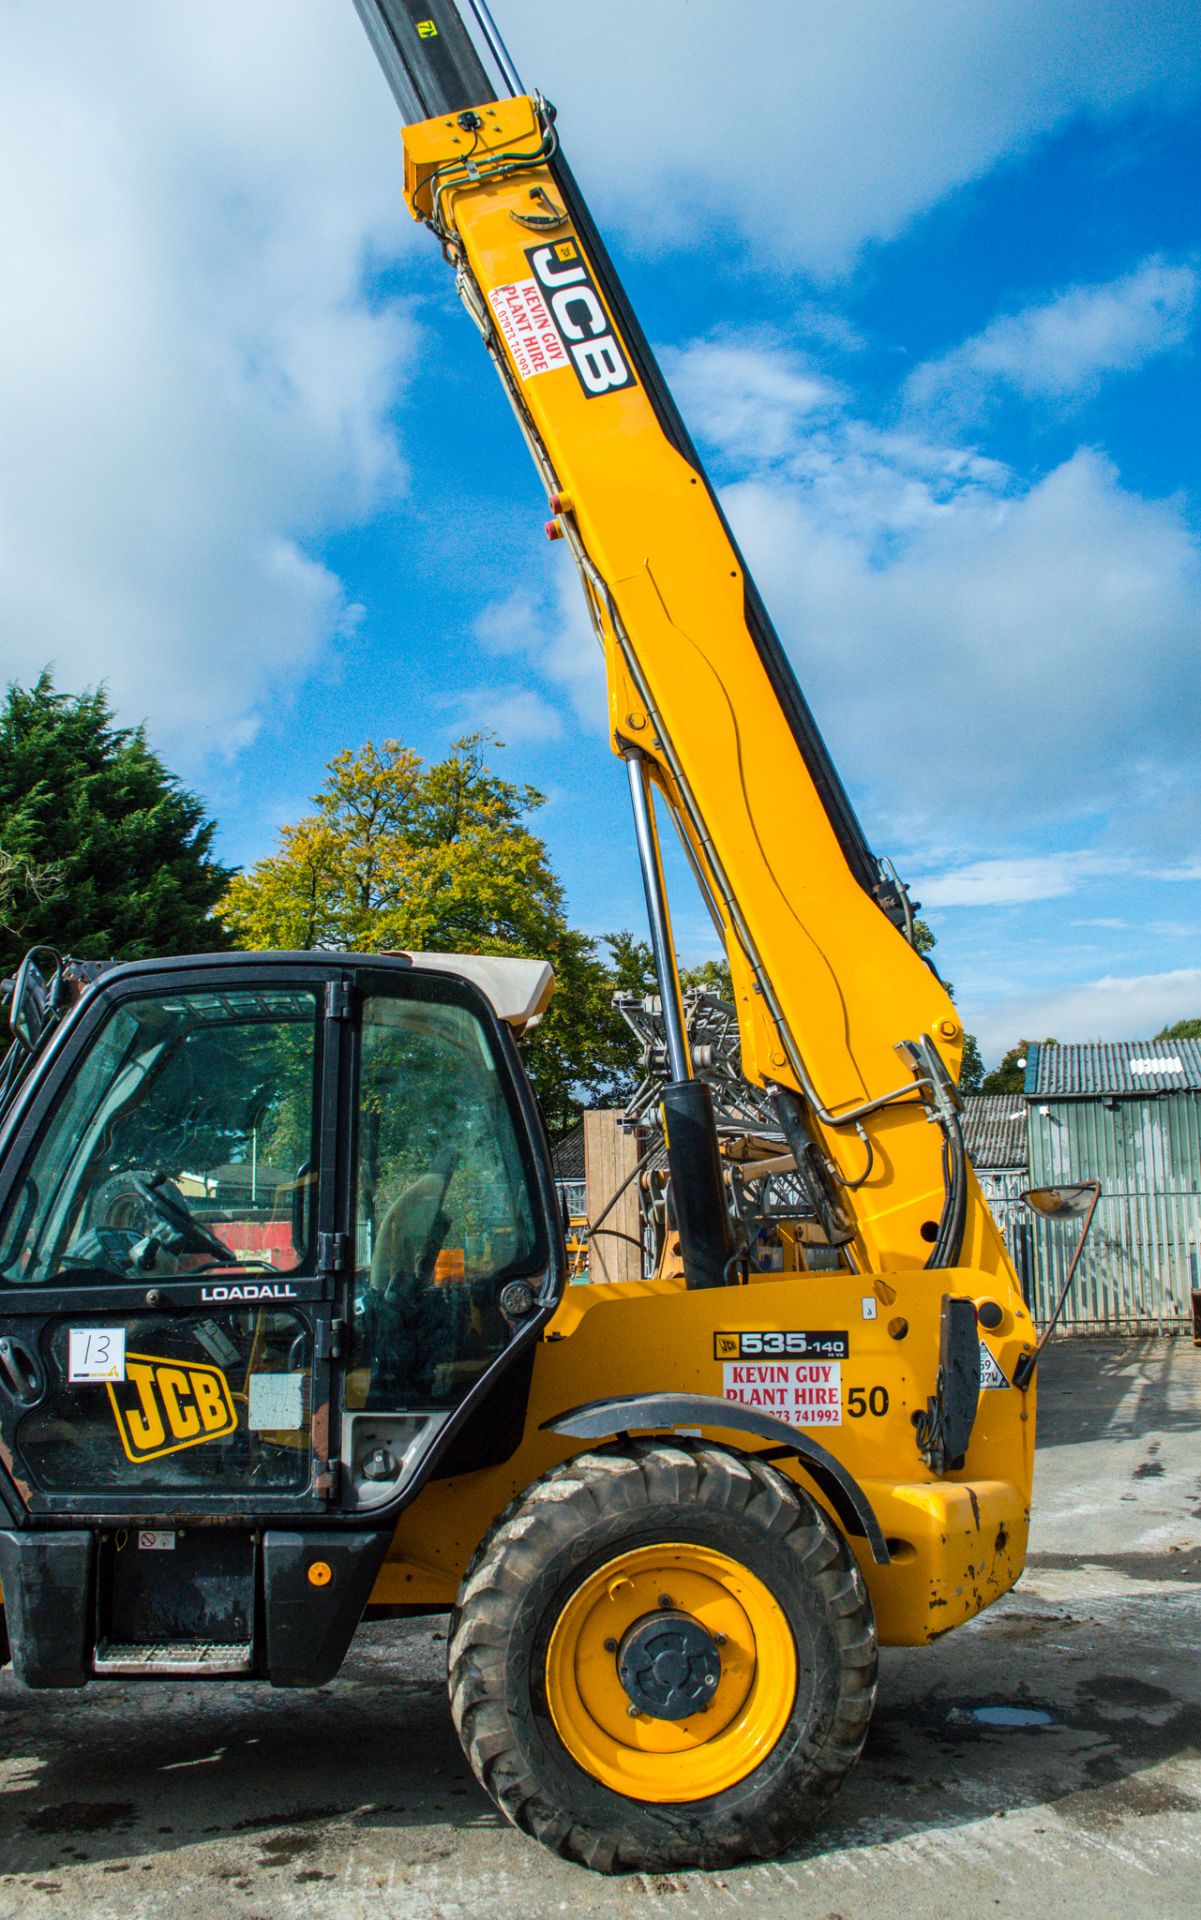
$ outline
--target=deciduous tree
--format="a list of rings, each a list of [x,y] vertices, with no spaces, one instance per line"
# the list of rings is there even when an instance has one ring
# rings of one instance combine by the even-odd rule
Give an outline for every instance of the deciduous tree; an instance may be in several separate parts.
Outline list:
[[[457,742],[445,758],[429,763],[395,739],[336,756],[307,816],[281,830],[279,849],[230,882],[220,908],[233,939],[242,947],[342,949],[361,952],[400,949],[540,957],[555,966],[558,987],[549,1012],[528,1044],[527,1059],[552,1133],[572,1124],[579,1104],[605,1100],[613,1088],[616,1017],[611,1010],[612,978],[593,941],[567,924],[560,885],[544,842],[527,823],[544,801],[536,788],[507,781],[487,764],[488,737],[474,734]]]

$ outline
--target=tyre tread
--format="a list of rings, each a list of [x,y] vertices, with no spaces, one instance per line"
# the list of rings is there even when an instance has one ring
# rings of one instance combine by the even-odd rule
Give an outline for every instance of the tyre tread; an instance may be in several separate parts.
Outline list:
[[[591,1451],[556,1466],[505,1508],[466,1568],[448,1632],[448,1677],[452,1717],[470,1765],[481,1784],[513,1824],[562,1857],[604,1873],[726,1864],[745,1857],[771,1857],[812,1824],[861,1751],[875,1700],[877,1652],[871,1608],[863,1578],[839,1532],[814,1500],[768,1464],[704,1442],[656,1439]],[[750,1808],[718,1832],[687,1803],[669,1806],[625,1802],[609,1793],[615,1809],[609,1820],[581,1817],[581,1810],[556,1806],[523,1751],[506,1692],[506,1649],[540,1571],[559,1557],[582,1555],[588,1520],[701,1508],[709,1515],[746,1521],[786,1552],[797,1571],[816,1591],[836,1652],[839,1685],[829,1725],[806,1734],[785,1784],[768,1806]],[[641,1818],[620,1811],[636,1806]]]

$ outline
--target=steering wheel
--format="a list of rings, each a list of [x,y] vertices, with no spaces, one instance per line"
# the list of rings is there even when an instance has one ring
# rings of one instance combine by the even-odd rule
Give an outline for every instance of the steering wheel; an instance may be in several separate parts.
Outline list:
[[[229,1247],[195,1218],[177,1189],[169,1182],[166,1174],[161,1172],[150,1178],[134,1175],[129,1176],[129,1185],[142,1201],[181,1236],[184,1247],[210,1255],[224,1265],[233,1264],[234,1256]]]

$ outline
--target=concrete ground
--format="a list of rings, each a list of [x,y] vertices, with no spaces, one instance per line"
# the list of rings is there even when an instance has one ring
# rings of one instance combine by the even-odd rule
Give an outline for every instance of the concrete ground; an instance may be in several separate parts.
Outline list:
[[[1052,1347],[1045,1367],[1033,1551],[1021,1586],[987,1614],[929,1649],[884,1654],[879,1709],[864,1757],[820,1834],[778,1863],[726,1872],[603,1880],[552,1858],[500,1819],[462,1760],[445,1704],[442,1628],[421,1622],[367,1628],[342,1678],[316,1694],[286,1694],[252,1686],[96,1687],[80,1695],[28,1694],[0,1678],[0,1920],[204,1913],[206,1918],[352,1920],[655,1916],[780,1916],[780,1920],[974,1920],[1000,1906],[1018,1917],[1060,1912],[1093,1920],[1196,1920],[1201,1902],[1201,1352],[1183,1341],[1074,1342]]]

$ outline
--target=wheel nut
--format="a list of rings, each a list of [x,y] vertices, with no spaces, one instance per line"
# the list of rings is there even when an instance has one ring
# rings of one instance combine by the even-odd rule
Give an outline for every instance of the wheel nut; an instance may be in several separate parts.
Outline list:
[[[724,1633],[718,1632],[713,1635],[714,1643],[719,1647],[727,1644],[727,1637]]]
[[[635,1704],[630,1704],[627,1709],[627,1713],[628,1717],[633,1718],[639,1717],[639,1709]]]
[[[614,1637],[608,1637],[603,1643],[605,1652],[614,1653],[618,1650],[618,1642]]]
[[[658,1606],[662,1609],[670,1609],[673,1604],[672,1598],[669,1594],[661,1593],[658,1597]]]

